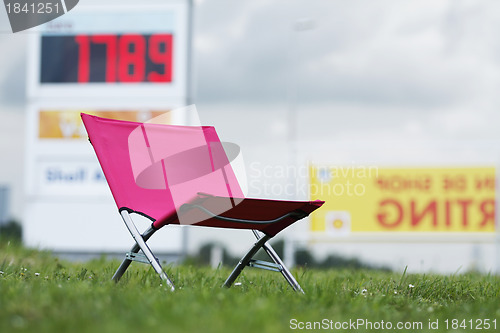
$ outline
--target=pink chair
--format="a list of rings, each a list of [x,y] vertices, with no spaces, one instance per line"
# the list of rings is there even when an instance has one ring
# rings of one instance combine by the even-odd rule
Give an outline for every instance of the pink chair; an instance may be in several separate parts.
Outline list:
[[[286,201],[245,198],[230,164],[229,159],[213,127],[206,126],[200,127],[140,123],[102,118],[81,113],[82,119],[123,220],[135,242],[112,278],[118,282],[132,261],[149,263],[173,291],[174,286],[146,242],[158,230],[166,225],[173,224],[252,230],[258,240],[237,265],[224,283],[224,287],[230,287],[244,268],[249,266],[281,272],[294,290],[303,292],[299,284],[267,241],[293,223],[307,216],[322,205],[324,201]],[[141,234],[134,223],[131,214],[139,214],[152,220],[151,226]],[[265,250],[274,263],[251,259],[261,247]]]

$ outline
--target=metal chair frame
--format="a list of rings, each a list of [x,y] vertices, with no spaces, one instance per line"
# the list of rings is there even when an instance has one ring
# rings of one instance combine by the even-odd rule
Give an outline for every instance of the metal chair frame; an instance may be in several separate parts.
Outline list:
[[[268,242],[271,237],[253,229],[252,231],[257,240],[247,253],[240,260],[222,286],[228,288],[230,288],[246,266],[278,272],[280,272],[293,290],[301,293],[305,293],[299,284],[272,247]],[[159,261],[155,256],[146,242],[157,230],[152,225],[145,231],[141,234],[134,223],[132,218],[128,210],[122,209],[120,213],[125,224],[135,242],[135,243],[118,268],[112,278],[117,283],[133,261],[150,264],[159,276],[167,285],[172,291],[176,290],[174,284],[163,269]],[[193,205],[189,205],[193,208],[202,208],[212,217],[223,220],[229,219],[233,221],[244,223],[273,223],[295,214],[298,219],[303,218],[302,214],[295,212],[288,213],[276,219],[267,221],[257,221],[229,218],[213,214],[201,206]],[[273,262],[254,260],[253,257],[262,247]],[[142,250],[142,254],[138,253]]]

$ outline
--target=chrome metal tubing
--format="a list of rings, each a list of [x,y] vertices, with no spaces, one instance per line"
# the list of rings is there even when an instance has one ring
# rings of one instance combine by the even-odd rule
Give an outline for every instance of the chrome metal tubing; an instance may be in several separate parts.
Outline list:
[[[118,282],[128,268],[132,261],[132,260],[125,258],[114,274],[112,278],[113,281]],[[149,227],[142,235],[143,240],[146,242],[156,231],[156,229]],[[129,252],[132,253],[138,253],[140,249],[139,244],[135,243]]]
[[[266,241],[270,239],[270,237],[266,235],[261,238],[257,240],[257,241],[254,245],[247,253],[239,262],[226,280],[223,285],[225,287],[230,288],[243,269],[246,267],[252,258],[263,245]]]
[[[293,289],[295,291],[300,292],[304,294],[304,291],[291,273],[285,265],[281,259],[271,246],[264,242],[263,247],[266,252],[271,258],[274,262],[282,267],[281,273]],[[255,236],[259,240],[264,238],[268,236],[261,236],[256,230],[252,230]]]
[[[157,261],[152,252],[133,222],[127,210],[122,210],[121,213],[123,219],[129,231],[136,242],[137,245],[144,254],[148,260],[151,265],[155,270],[163,281],[165,281],[172,291],[176,290],[175,289],[174,285],[167,275],[163,270],[159,262]],[[130,261],[127,265],[127,268],[130,263]],[[135,250],[135,245],[134,247],[132,250]]]

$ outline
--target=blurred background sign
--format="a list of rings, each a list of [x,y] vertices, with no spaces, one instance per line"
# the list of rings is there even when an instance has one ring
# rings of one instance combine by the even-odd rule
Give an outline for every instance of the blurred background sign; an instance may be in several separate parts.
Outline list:
[[[169,117],[168,110],[156,111],[141,111],[135,110],[113,111],[107,110],[103,111],[89,110],[81,109],[83,110],[39,110],[39,122],[38,135],[40,139],[88,139],[87,133],[81,120],[80,113],[85,113],[106,118],[118,119],[128,121],[146,121],[150,119],[167,113],[166,116]],[[163,121],[166,118],[162,117]]]
[[[311,234],[325,234],[331,236],[346,236],[364,233],[387,233],[401,235],[401,233],[418,233],[425,237],[429,233],[447,236],[469,233],[492,235],[495,231],[495,167],[388,168],[368,167],[328,167],[312,165],[310,169],[310,186],[312,199],[326,200],[323,210],[312,216],[310,227]]]
[[[81,4],[77,9],[38,28],[38,33],[31,36],[32,52],[28,60],[29,72],[28,92],[29,96],[61,98],[72,96],[119,97],[140,96],[171,101],[176,98],[180,102],[185,102],[187,84],[188,40],[188,2],[179,0],[162,3],[136,4],[129,2],[119,6],[87,5]]]
[[[129,247],[131,243],[125,231],[117,227],[121,221],[104,176],[98,163],[80,117],[81,112],[109,118],[143,122],[186,104],[188,97],[189,1],[164,2],[125,2],[119,6],[108,6],[91,1],[80,5],[70,13],[41,26],[29,36],[27,96],[26,167],[25,181],[26,193],[25,214],[23,218],[23,237],[26,245],[47,248],[60,253],[92,252],[96,253],[121,251]],[[172,228],[171,232],[152,240],[160,252],[178,255],[185,247],[181,228]],[[185,119],[175,119],[176,123],[183,123]]]

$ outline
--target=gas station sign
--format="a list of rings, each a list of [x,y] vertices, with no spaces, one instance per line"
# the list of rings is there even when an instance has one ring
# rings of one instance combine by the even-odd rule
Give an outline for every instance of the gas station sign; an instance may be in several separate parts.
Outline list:
[[[317,234],[323,233],[335,236],[347,236],[362,233],[378,233],[397,234],[406,233],[417,234],[427,233],[444,235],[473,233],[480,234],[491,234],[495,232],[495,167],[490,167],[386,168],[344,168],[311,166],[310,173],[311,199],[323,198],[326,202],[322,209],[312,216],[310,231]]]
[[[92,148],[80,117],[82,112],[108,118],[145,122],[178,107],[185,106],[188,98],[189,21],[190,1],[173,0],[166,2],[118,2],[111,4],[95,1],[82,3],[69,13],[34,29],[30,37],[28,64],[28,90],[26,154],[26,212],[24,218],[24,240],[27,245],[45,247],[55,251],[122,251],[130,246],[129,235],[115,229],[112,221],[121,222],[105,179]],[[181,230],[172,228],[171,232],[152,240],[161,252],[178,252],[183,248]],[[175,123],[182,124],[185,119],[175,119]],[[114,233],[112,240],[106,237],[107,233]],[[168,122],[168,116],[161,119]]]

